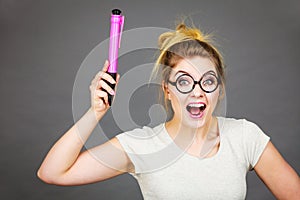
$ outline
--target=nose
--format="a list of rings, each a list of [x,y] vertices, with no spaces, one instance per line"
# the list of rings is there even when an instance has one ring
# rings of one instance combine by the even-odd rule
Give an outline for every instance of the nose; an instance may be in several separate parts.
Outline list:
[[[202,90],[199,84],[196,84],[192,92],[195,97],[203,97],[205,92]]]

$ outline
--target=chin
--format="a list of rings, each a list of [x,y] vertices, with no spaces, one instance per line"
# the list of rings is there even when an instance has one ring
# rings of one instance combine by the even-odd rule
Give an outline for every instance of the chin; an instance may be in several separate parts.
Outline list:
[[[186,116],[183,120],[183,122],[184,126],[194,129],[196,129],[201,128],[205,126],[206,122],[207,121],[206,116],[204,116],[200,119],[191,118],[190,116]]]

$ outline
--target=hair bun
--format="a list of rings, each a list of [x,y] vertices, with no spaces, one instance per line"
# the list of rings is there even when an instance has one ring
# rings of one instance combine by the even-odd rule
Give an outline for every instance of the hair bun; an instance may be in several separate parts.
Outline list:
[[[164,33],[159,36],[158,42],[158,46],[161,50],[169,40],[174,37],[174,32],[166,32]]]
[[[185,30],[186,30],[186,25],[183,23],[181,23],[177,25],[176,30],[176,31]]]
[[[161,34],[158,40],[158,45],[159,49],[164,49],[172,39],[179,38],[183,38],[196,40],[209,43],[210,41],[210,36],[208,35],[203,34],[199,29],[194,27],[190,27],[186,26],[183,22],[180,22],[176,27],[175,31],[167,32]]]
[[[179,23],[176,28],[176,32],[177,32],[191,38],[191,39],[195,39],[200,41],[203,42],[209,42],[207,41],[209,37],[209,36],[204,34],[200,31],[201,30],[194,27],[190,27],[192,28],[186,26],[184,23]]]

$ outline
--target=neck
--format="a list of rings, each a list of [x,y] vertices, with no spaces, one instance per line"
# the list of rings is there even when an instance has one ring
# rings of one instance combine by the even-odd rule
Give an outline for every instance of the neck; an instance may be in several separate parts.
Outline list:
[[[201,127],[195,128],[187,126],[183,124],[179,121],[173,118],[173,119],[166,123],[166,128],[168,132],[173,139],[180,140],[179,138],[183,139],[183,137],[186,141],[186,139],[190,140],[192,137],[194,142],[200,143],[204,141],[207,137],[209,132],[210,133],[216,133],[217,131],[217,121],[216,117],[211,117],[207,119],[206,123]]]

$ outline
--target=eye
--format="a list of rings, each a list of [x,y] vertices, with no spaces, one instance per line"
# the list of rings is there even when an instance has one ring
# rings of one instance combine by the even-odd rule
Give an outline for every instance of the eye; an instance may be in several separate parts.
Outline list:
[[[207,79],[203,81],[203,85],[214,85],[215,83],[215,79]]]
[[[177,84],[180,86],[186,86],[190,85],[192,81],[190,77],[182,77],[178,79]]]
[[[187,80],[180,80],[178,81],[179,85],[181,85],[182,86],[190,84],[189,83],[189,81]]]

